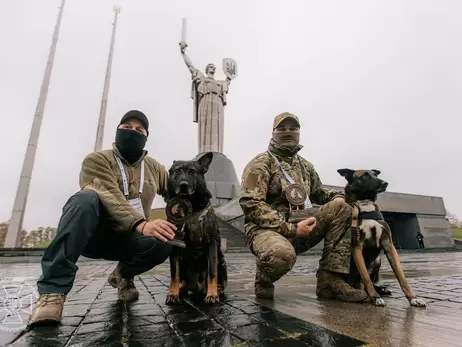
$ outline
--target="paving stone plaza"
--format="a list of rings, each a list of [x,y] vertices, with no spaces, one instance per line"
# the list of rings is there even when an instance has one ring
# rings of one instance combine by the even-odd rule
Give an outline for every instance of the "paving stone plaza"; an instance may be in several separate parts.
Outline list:
[[[385,260],[383,264],[383,282],[389,283],[394,295],[386,300],[387,306],[382,308],[364,304],[350,304],[315,298],[315,272],[319,255],[300,256],[293,270],[276,285],[275,301],[257,300],[253,294],[254,260],[249,253],[226,253],[230,274],[228,293],[221,304],[208,306],[193,298],[187,300],[184,305],[172,307],[164,304],[169,279],[168,262],[137,278],[135,283],[140,292],[140,300],[127,305],[117,301],[116,290],[106,283],[106,278],[116,264],[103,261],[80,261],[76,281],[65,305],[62,324],[56,327],[21,328],[26,320],[35,297],[35,282],[40,273],[40,264],[36,262],[1,262],[0,279],[2,290],[0,305],[0,345],[5,346],[285,346],[421,346],[460,346],[462,331],[457,328],[462,312],[462,252],[446,252],[442,253],[404,253],[401,257],[406,276],[415,292],[426,300],[429,306],[425,309],[410,307]]]

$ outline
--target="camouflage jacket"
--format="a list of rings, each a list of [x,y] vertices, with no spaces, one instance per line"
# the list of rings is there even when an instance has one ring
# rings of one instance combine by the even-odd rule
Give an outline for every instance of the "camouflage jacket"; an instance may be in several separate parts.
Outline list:
[[[276,231],[288,238],[295,237],[296,227],[287,221],[289,213],[289,204],[285,196],[284,191],[290,184],[273,158],[267,151],[253,158],[244,169],[242,176],[240,204],[245,216],[245,230],[247,235],[255,229],[268,229]],[[268,149],[278,160],[288,174],[295,182],[304,186],[312,203],[323,205],[342,193],[328,190],[323,187],[319,177],[312,164],[297,154],[303,146],[298,146],[293,150],[278,144],[271,139]]]
[[[129,199],[138,198],[141,176],[141,164],[144,159],[145,165],[145,172],[143,192],[141,197],[141,201],[146,219],[149,219],[152,204],[156,194],[165,195],[167,185],[168,173],[165,167],[152,158],[147,156],[147,151],[132,165],[122,158],[117,148],[113,145],[113,150],[105,150],[88,154],[83,161],[80,174],[80,187],[84,190],[92,190],[97,193],[103,206],[108,213],[109,219],[107,223],[108,228],[117,232],[130,232],[138,223],[144,219],[143,215],[136,211],[123,194],[123,183],[121,171],[114,156],[114,154],[120,157],[127,176],[129,195]]]

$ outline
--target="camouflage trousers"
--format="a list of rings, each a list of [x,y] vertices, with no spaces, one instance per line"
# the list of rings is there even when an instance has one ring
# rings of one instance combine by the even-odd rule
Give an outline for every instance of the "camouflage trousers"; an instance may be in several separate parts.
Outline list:
[[[290,240],[273,230],[263,229],[254,230],[249,236],[250,244],[250,251],[256,256],[257,272],[257,282],[260,275],[265,282],[275,282],[292,269],[296,261],[297,254],[302,253],[317,245],[323,238],[330,227],[329,223],[325,222],[327,214],[338,214],[337,212],[344,207],[345,202],[341,200],[336,200],[323,205],[316,213],[317,225],[313,231],[307,236]],[[351,216],[345,214],[344,218],[347,219]]]

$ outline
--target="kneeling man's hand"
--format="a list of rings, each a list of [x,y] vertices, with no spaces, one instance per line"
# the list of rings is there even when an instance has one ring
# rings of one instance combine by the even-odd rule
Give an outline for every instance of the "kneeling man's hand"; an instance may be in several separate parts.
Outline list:
[[[309,235],[316,225],[316,219],[315,217],[311,217],[297,223],[296,237],[301,237]]]
[[[173,239],[175,235],[175,231],[177,230],[176,226],[169,222],[165,220],[159,219],[142,223],[136,227],[137,231],[140,232],[142,231],[143,235],[148,236],[154,237],[164,242]]]

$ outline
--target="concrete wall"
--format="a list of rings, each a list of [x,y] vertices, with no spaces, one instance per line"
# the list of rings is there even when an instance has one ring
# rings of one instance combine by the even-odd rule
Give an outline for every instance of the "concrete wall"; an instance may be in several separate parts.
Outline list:
[[[445,216],[446,214],[443,198],[439,197],[419,195],[391,192],[380,193],[378,197],[377,203],[381,211],[390,212],[422,214],[429,214]],[[326,185],[325,187],[332,189],[341,190],[343,191],[344,187]]]
[[[441,217],[428,215],[418,214],[417,218],[421,232],[424,238],[425,248],[451,247],[455,247],[455,245],[449,223],[446,219]]]

